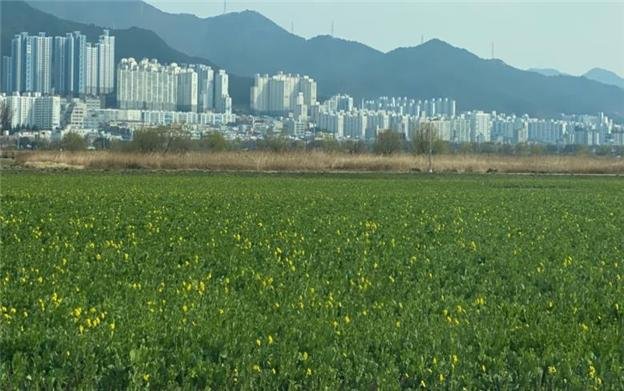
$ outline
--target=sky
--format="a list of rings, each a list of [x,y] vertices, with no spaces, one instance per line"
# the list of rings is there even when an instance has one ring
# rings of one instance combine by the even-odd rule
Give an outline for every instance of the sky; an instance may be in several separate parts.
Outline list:
[[[596,66],[615,72],[624,78],[624,0],[617,0],[608,2],[511,0],[489,1],[430,1],[406,0],[402,1],[306,0],[272,1],[263,0],[245,1],[230,0],[226,4],[227,13],[249,9],[256,10],[286,29],[306,38],[329,33],[334,25],[334,36],[363,43],[384,52],[398,47],[415,46],[428,39],[437,38],[486,58],[492,58],[492,43],[494,48],[494,56],[517,68],[553,68],[565,73],[579,75]],[[194,14],[202,18],[223,14],[224,2],[208,0],[146,0],[166,12]]]

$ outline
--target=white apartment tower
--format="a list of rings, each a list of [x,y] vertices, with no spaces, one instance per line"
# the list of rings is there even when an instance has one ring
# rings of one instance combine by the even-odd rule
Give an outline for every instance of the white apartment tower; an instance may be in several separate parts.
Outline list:
[[[214,107],[216,112],[223,113],[231,113],[232,109],[232,101],[229,95],[229,78],[227,73],[223,70],[219,70],[215,76],[215,88]]]
[[[302,104],[307,108],[316,103],[317,95],[317,88],[316,83],[311,77],[287,74],[281,73],[272,76],[266,75],[255,75],[254,84],[251,88],[250,94],[251,108],[253,112],[262,113],[283,114],[297,111],[298,105],[300,110]],[[300,94],[303,98],[302,103],[297,101]]]
[[[491,122],[490,114],[478,111],[472,113],[471,118],[471,125],[472,133],[471,137],[473,142],[489,142],[490,140],[492,123]]]
[[[33,93],[26,93],[21,95],[17,93],[9,96],[5,95],[0,95],[0,102],[5,102],[11,109],[13,113],[11,124],[12,128],[18,127],[37,128],[40,130],[52,130],[60,127],[60,114],[61,110],[60,97],[56,96],[43,96],[38,92]]]
[[[99,72],[98,55],[98,47],[91,44],[87,44],[85,54],[86,59],[85,64],[85,83],[84,94],[89,95],[96,95],[98,92],[98,76]]]
[[[177,106],[180,111],[197,112],[198,98],[198,82],[197,73],[189,67],[185,69],[180,69],[177,76]]]
[[[93,45],[87,42],[86,36],[77,31],[64,36],[46,37],[44,32],[37,35],[30,35],[25,32],[15,35],[11,42],[11,79],[7,83],[13,92],[38,92],[45,94],[92,95],[110,94],[114,90],[115,51],[115,38],[109,35],[108,30],[104,30],[97,43]]]
[[[114,82],[115,62],[115,37],[110,35],[108,30],[104,30],[102,35],[100,35],[97,45],[98,57],[98,94],[109,94],[113,92],[115,84]]]
[[[52,37],[46,37],[44,33],[39,33],[39,36],[32,37],[34,40],[34,58],[35,60],[33,69],[35,82],[33,90],[44,94],[48,94],[52,92]]]
[[[231,99],[228,92],[228,74],[222,69],[215,74],[210,67],[202,65],[193,65],[185,68],[174,63],[167,65],[159,64],[157,60],[144,59],[139,62],[132,58],[121,59],[117,69],[117,103],[121,109],[168,111],[203,112],[213,111],[224,113],[231,113]]]
[[[211,67],[204,65],[194,65],[193,68],[197,74],[198,83],[198,101],[197,103],[199,112],[203,112],[212,111],[214,108],[214,99],[215,83],[214,72]]]
[[[66,78],[67,74],[67,38],[65,37],[58,36],[53,38],[53,76],[52,81],[54,88],[54,92],[61,95],[67,91],[67,82]]]

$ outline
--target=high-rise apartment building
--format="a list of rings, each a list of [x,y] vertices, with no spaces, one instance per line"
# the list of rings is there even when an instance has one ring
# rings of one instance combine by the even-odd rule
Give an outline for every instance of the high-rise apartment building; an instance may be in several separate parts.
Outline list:
[[[32,91],[40,92],[44,94],[48,94],[52,92],[52,37],[46,37],[43,32],[38,35],[30,38],[33,42],[32,44],[33,48],[32,54],[33,58],[32,77],[34,81]]]
[[[12,74],[10,83],[11,87],[11,91],[22,91],[24,87],[22,83],[23,81],[23,72],[24,68],[23,61],[24,58],[23,53],[24,44],[22,42],[23,35],[17,33],[11,42],[11,52]]]
[[[197,112],[198,98],[198,89],[197,74],[192,68],[184,68],[179,71],[177,78],[177,106],[180,111]]]
[[[11,43],[11,74],[9,83],[11,91],[20,92],[39,92],[43,94],[80,95],[90,95],[109,94],[114,90],[115,52],[115,38],[109,35],[108,30],[104,30],[97,43],[93,44],[88,43],[86,36],[78,32],[69,33],[64,36],[48,37],[43,32],[36,35],[30,35],[26,32],[15,35]]]
[[[203,65],[194,65],[187,67],[183,67],[174,63],[167,65],[160,64],[155,60],[144,59],[139,62],[132,58],[122,59],[117,69],[117,103],[121,109],[129,109],[148,110],[202,112],[212,111],[223,113],[231,113],[231,99],[228,92],[228,74],[222,70],[214,74],[211,68]]]
[[[0,91],[5,92],[12,92],[12,76],[13,72],[12,69],[13,65],[10,56],[2,56],[2,60],[0,64]]]
[[[215,83],[214,72],[211,67],[199,64],[191,66],[197,74],[198,94],[198,101],[197,103],[199,112],[213,111],[214,107]]]
[[[89,95],[96,95],[98,92],[98,77],[99,73],[98,52],[98,47],[88,43],[86,46],[86,50],[85,54],[86,60],[84,71],[85,69],[85,85],[84,94]]]
[[[22,71],[19,75],[23,78],[19,84],[23,90],[20,91],[34,91],[34,65],[35,67],[34,53],[35,49],[33,39],[23,32],[18,42],[22,47],[20,51],[22,56],[20,63]]]
[[[67,91],[67,79],[66,81],[67,73],[67,38],[65,37],[58,36],[54,37],[53,44],[54,49],[53,52],[53,74],[52,83],[54,86],[55,93],[62,94]]]
[[[317,97],[317,86],[315,81],[311,78],[307,76],[303,76],[280,73],[272,76],[264,75],[256,75],[250,92],[251,108],[253,112],[262,113],[282,114],[296,111],[297,107],[299,94],[303,97],[303,104],[307,108],[316,103]]]
[[[104,30],[102,35],[100,35],[97,45],[98,57],[97,64],[98,62],[98,90],[99,94],[109,94],[113,92],[115,85],[114,81],[115,69],[115,37],[110,35],[108,30]]]
[[[340,111],[349,112],[353,110],[354,106],[354,102],[352,97],[348,95],[335,95],[325,102],[328,110],[333,111]]]
[[[28,127],[37,128],[41,130],[52,130],[60,127],[60,114],[61,108],[59,96],[43,96],[38,92],[36,93],[26,93],[21,95],[18,93],[11,95],[0,95],[0,102],[5,102],[12,111],[11,128],[22,127]]]
[[[362,108],[375,111],[382,110],[395,113],[419,117],[437,117],[454,118],[456,115],[456,104],[455,100],[447,98],[440,98],[422,101],[403,97],[382,97],[375,99],[362,102]]]
[[[47,94],[52,93],[52,37],[46,37],[44,32],[34,36],[29,35],[26,33],[22,33],[14,36],[11,45],[12,79],[10,83],[13,91],[41,92]]]
[[[478,111],[472,113],[471,118],[472,123],[471,126],[473,132],[471,136],[473,142],[489,142],[491,137],[491,123],[490,114]]]
[[[122,59],[117,69],[117,104],[122,109],[177,110],[177,74],[179,67],[175,63],[168,66],[164,66],[160,64],[155,60],[151,60],[144,59],[137,63],[132,57],[127,59]]]
[[[87,41],[86,36],[77,31],[72,34],[72,38],[74,42],[74,49],[75,53],[73,62],[74,66],[74,88],[72,91],[73,95],[85,95],[87,92],[86,84],[87,86]]]
[[[214,108],[216,112],[223,113],[230,113],[232,109],[232,101],[229,95],[229,79],[228,75],[225,71],[221,69],[215,75],[215,81]]]

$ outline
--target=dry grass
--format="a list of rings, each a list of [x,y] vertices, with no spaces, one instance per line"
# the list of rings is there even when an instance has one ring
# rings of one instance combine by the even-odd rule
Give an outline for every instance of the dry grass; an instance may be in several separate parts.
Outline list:
[[[341,153],[307,152],[275,153],[254,151],[256,152],[189,153],[183,154],[150,154],[107,152],[38,152],[20,153],[15,156],[16,163],[22,167],[40,168],[131,169],[170,170],[268,171],[319,172],[336,171],[387,171],[402,172],[427,171],[428,165],[426,156],[415,156],[404,154],[389,156],[382,156],[369,154],[353,155]],[[433,157],[433,167],[435,172],[478,172],[523,173],[566,173],[589,174],[624,174],[624,160],[615,158],[564,156],[533,156],[463,155],[439,155]]]

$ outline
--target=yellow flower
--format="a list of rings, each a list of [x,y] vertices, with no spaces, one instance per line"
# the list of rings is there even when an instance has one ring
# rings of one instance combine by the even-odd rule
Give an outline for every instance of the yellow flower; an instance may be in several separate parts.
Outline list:
[[[469,244],[469,249],[474,252],[477,250],[477,246],[475,242],[473,241],[472,240]]]
[[[150,378],[150,375],[148,374],[143,374],[143,376],[142,377],[145,382],[148,382]]]
[[[592,365],[590,365],[588,369],[588,376],[593,379],[594,378],[596,377],[596,370],[594,366]]]
[[[261,342],[260,339],[256,339],[256,344],[258,347],[261,346]]]
[[[440,372],[438,379],[439,377],[439,382],[442,383],[444,382],[445,378],[443,374],[441,373]]]
[[[453,354],[451,358],[451,362],[453,366],[457,365],[457,364],[459,360],[457,355]]]
[[[549,366],[548,369],[548,374],[554,376],[557,372],[557,370],[555,366]]]
[[[312,374],[312,370],[311,368],[307,368],[306,372],[306,376],[311,376]]]
[[[268,343],[269,345],[273,344],[274,340],[272,336],[270,334],[267,339],[268,339]]]
[[[253,371],[258,372],[262,371],[261,370],[260,366],[258,364],[254,364],[252,367]]]
[[[302,355],[302,359],[303,361],[307,361],[308,357],[308,353],[307,352],[303,352]]]

